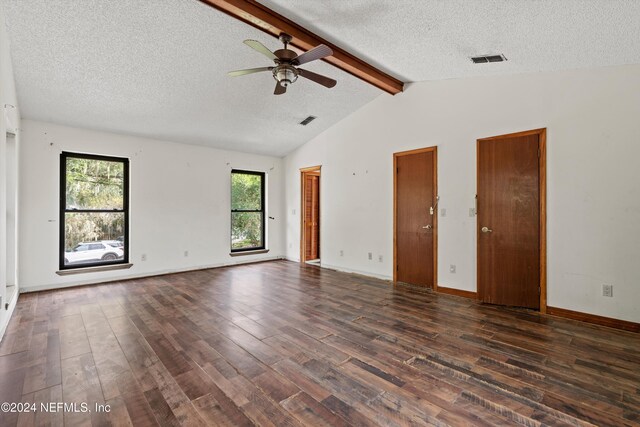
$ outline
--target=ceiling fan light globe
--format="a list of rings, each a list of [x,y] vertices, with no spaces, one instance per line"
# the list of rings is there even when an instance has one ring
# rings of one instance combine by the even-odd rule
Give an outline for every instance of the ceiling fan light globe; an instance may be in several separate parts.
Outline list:
[[[274,78],[284,87],[288,86],[296,81],[298,77],[298,73],[296,69],[289,65],[282,65],[275,68],[274,71]]]

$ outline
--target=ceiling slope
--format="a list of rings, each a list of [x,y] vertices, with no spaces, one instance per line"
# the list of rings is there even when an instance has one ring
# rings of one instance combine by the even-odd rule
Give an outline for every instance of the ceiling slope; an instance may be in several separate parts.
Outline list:
[[[126,0],[55,0],[44,2],[37,0],[4,0],[5,11],[21,113],[26,118],[80,127],[282,157],[370,101],[383,92],[346,73],[321,61],[309,64],[308,69],[338,80],[336,88],[328,89],[307,80],[301,80],[292,85],[284,96],[273,96],[274,80],[268,72],[234,78],[227,77],[226,71],[271,65],[268,60],[242,43],[246,38],[259,40],[272,50],[282,47],[277,40],[195,0],[134,1]],[[311,114],[319,118],[306,127],[297,124]]]
[[[345,49],[384,71],[410,82],[465,77],[574,69],[640,63],[640,1],[634,0],[428,0],[329,0],[317,1],[295,0],[259,0],[259,2]],[[470,56],[504,53],[508,62],[473,65]]]
[[[254,0],[199,0],[204,3],[264,32],[274,37],[279,37],[283,33],[291,36],[290,45],[308,51],[320,45],[325,45],[332,49],[333,54],[323,59],[331,64],[393,95],[400,93],[403,89],[403,82],[379,70],[328,41]]]

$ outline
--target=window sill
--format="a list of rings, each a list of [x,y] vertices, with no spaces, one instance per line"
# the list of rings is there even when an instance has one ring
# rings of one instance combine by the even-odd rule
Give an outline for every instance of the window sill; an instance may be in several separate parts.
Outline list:
[[[267,249],[260,249],[258,250],[241,251],[235,252],[231,252],[229,255],[233,257],[239,256],[252,255],[268,253],[270,251]]]
[[[56,271],[56,275],[64,276],[78,274],[90,273],[108,271],[112,270],[129,269],[134,265],[131,263],[125,263],[123,264],[117,264],[101,266],[86,267],[82,267],[73,269],[68,269]]]

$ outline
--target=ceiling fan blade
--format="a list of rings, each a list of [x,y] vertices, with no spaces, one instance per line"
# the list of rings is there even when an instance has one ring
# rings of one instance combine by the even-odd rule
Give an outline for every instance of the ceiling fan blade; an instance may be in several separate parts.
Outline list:
[[[232,76],[232,77],[245,75],[260,72],[266,71],[270,71],[275,67],[258,67],[260,68],[256,68],[239,70],[228,72],[228,76]]]
[[[302,69],[298,69],[299,75],[310,80],[311,80],[328,88],[332,88],[337,84],[336,80],[330,78],[307,70]]]
[[[247,39],[249,40],[244,40],[244,43],[252,48],[257,51],[268,57],[269,59],[274,60],[278,59],[276,55],[260,42],[255,40]]]
[[[286,91],[286,87],[281,85],[280,82],[276,82],[276,86],[274,91],[274,95],[280,95],[285,93]]]
[[[300,65],[319,59],[332,55],[333,53],[332,49],[325,45],[321,44],[302,54],[297,57],[293,61],[295,65]]]

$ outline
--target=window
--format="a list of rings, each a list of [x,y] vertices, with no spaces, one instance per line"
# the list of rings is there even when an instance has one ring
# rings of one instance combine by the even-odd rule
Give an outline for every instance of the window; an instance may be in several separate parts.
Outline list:
[[[128,185],[129,159],[63,152],[61,156],[60,231],[60,270],[103,265],[128,263]]]
[[[236,170],[232,170],[231,177],[231,252],[265,249],[265,174],[261,172],[256,172]]]

